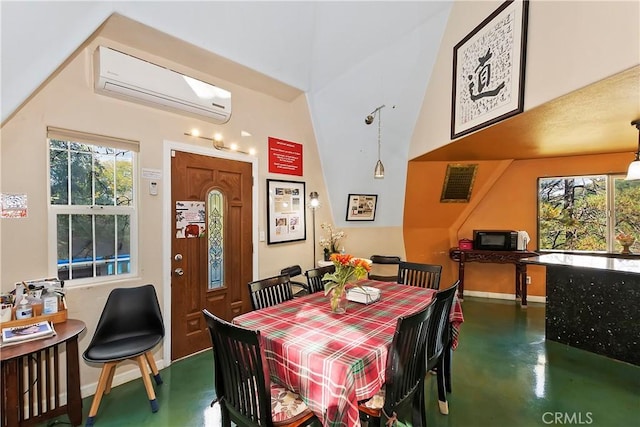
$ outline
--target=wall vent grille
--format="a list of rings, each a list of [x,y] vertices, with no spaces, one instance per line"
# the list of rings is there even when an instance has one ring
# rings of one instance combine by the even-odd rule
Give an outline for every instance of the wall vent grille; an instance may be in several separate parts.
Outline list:
[[[478,164],[448,164],[440,202],[454,202],[465,203],[469,202]]]

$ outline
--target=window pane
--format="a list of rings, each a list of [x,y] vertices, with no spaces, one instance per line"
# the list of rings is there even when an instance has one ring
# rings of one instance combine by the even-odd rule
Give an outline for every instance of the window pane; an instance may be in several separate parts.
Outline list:
[[[68,279],[70,261],[69,250],[69,227],[70,215],[57,215],[57,251],[58,259],[57,264],[58,278],[63,280]]]
[[[49,144],[50,148],[53,149],[60,149],[67,150],[68,148],[68,142],[54,139],[50,139]]]
[[[113,154],[96,154],[95,159],[95,205],[115,205],[115,196],[114,182],[115,166]]]
[[[69,141],[70,147],[71,150],[76,151],[88,153],[92,152],[92,146],[87,144],[80,143],[71,141]]]
[[[115,250],[116,246],[115,217],[110,215],[95,215],[95,236],[96,262],[111,261],[108,265],[104,264],[107,268],[98,269],[96,273],[98,276],[115,274],[114,266],[115,267],[114,261],[116,256]]]
[[[91,154],[71,152],[71,205],[92,205],[92,156]]]
[[[208,289],[216,289],[224,286],[224,251],[223,228],[223,212],[224,200],[221,192],[214,190],[208,193],[207,207],[208,219],[207,217],[208,239],[208,256],[209,272]]]
[[[640,180],[626,181],[620,178],[616,178],[614,184],[614,232],[616,236],[621,233],[635,237],[635,242],[630,248],[631,252],[636,253],[640,253]],[[619,253],[623,249],[620,241],[614,239],[614,251]]]
[[[72,263],[83,262],[93,262],[93,236],[92,215],[71,215],[71,222],[72,231],[71,244]]]
[[[607,180],[605,176],[549,178],[540,179],[538,192],[539,202],[539,249],[544,250],[581,251],[607,251],[607,209],[606,186]]]
[[[115,156],[116,162],[116,204],[119,206],[131,206],[133,203],[133,154],[129,151],[118,151]]]
[[[116,249],[117,259],[116,270],[118,274],[130,273],[131,270],[130,265],[131,253],[130,244],[131,226],[130,228],[131,218],[129,215],[116,215],[117,225],[117,244]]]
[[[68,151],[58,150],[52,150],[50,152],[50,180],[51,204],[56,205],[66,205],[68,202]]]

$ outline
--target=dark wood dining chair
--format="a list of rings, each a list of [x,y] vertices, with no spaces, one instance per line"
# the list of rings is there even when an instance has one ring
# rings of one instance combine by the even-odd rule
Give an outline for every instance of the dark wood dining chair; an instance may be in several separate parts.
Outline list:
[[[244,427],[263,426],[296,427],[319,422],[303,401],[300,396],[279,385],[270,382],[265,358],[261,343],[260,332],[234,325],[221,319],[204,309],[202,311],[210,333],[213,351],[216,398],[212,401],[211,406],[220,405],[223,426],[230,427],[232,421],[238,426]]]
[[[435,304],[433,299],[431,303],[417,312],[398,319],[396,328],[387,359],[385,382],[381,390],[372,398],[364,402],[360,402],[358,406],[362,418],[373,417],[382,425],[401,425],[419,425],[426,426],[426,411],[424,395],[424,383],[426,371],[425,356],[427,341]],[[420,419],[415,419],[419,413]]]
[[[254,310],[265,308],[292,299],[293,297],[289,275],[284,274],[248,283],[250,297],[252,306]]]
[[[375,280],[391,282],[397,281],[398,273],[396,266],[400,264],[401,260],[399,256],[376,255],[372,255],[370,259],[372,263],[371,270],[368,275],[369,280]]]
[[[308,283],[310,293],[320,292],[324,292],[324,283],[325,283],[322,279],[326,273],[335,273],[335,265],[330,265],[328,266],[320,267],[312,269],[306,271],[305,274],[307,278],[307,285]]]
[[[448,414],[448,404],[446,396],[446,392],[451,390],[450,386],[451,382],[451,333],[450,314],[456,292],[459,284],[459,279],[452,286],[444,290],[437,292],[434,299],[435,303],[432,315],[430,320],[429,335],[426,348],[426,372],[436,370],[439,407],[441,414]]]
[[[302,270],[300,265],[293,265],[283,268],[280,272],[281,275],[285,275],[285,274],[290,276],[290,281],[292,288],[293,296],[296,297],[304,295],[311,293],[308,284],[298,280],[293,280],[298,276],[302,275]]]
[[[413,286],[438,290],[439,286],[442,268],[441,265],[417,263],[411,262],[400,262],[398,269],[397,283]]]

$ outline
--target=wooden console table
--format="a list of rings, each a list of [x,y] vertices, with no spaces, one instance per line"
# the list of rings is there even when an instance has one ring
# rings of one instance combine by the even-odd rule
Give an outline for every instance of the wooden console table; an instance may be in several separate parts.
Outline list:
[[[515,265],[515,292],[516,298],[521,298],[521,306],[527,307],[527,285],[526,280],[527,272],[527,268],[526,264],[520,262],[520,259],[539,255],[537,253],[529,251],[499,251],[477,250],[460,250],[458,247],[450,248],[449,254],[451,259],[459,263],[459,275],[458,298],[463,301],[464,283],[464,271],[466,262],[501,263],[509,263]]]
[[[2,415],[2,426],[12,427],[36,425],[44,420],[67,413],[70,421],[73,426],[82,424],[82,402],[80,388],[78,337],[81,332],[85,330],[85,323],[79,320],[69,319],[64,322],[55,324],[56,335],[50,338],[1,347],[1,384],[3,392],[1,403]],[[63,392],[60,379],[61,345],[65,344],[67,404],[61,405],[60,396]]]

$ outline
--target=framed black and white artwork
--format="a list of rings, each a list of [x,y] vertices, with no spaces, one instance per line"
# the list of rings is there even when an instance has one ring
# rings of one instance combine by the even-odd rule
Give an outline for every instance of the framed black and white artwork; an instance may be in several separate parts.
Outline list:
[[[457,138],[522,112],[524,103],[524,92],[528,14],[528,0],[507,0],[453,48],[453,69],[451,139]]]

